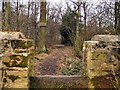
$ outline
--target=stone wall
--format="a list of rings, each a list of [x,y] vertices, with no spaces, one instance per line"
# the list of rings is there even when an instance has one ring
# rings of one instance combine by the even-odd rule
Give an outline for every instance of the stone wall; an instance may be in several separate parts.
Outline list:
[[[119,38],[118,40],[119,36],[111,35],[107,36],[109,35],[104,36],[106,35],[97,35],[93,37],[92,40],[97,40],[95,41],[85,41],[83,46],[84,56],[84,60],[86,61],[87,65],[87,69],[88,73],[92,73],[89,75],[94,76],[99,76],[100,74],[100,76],[104,73],[102,72],[106,72],[112,70],[112,65],[114,70],[115,68],[115,71],[118,70],[119,65],[118,67],[118,65],[120,61],[120,54],[119,56],[120,50],[120,42]],[[94,74],[96,75],[93,75]]]
[[[2,87],[2,60],[0,58],[0,90]]]
[[[2,61],[3,51],[4,53],[3,48],[3,43],[1,39],[0,41],[0,90],[2,87],[2,82],[3,84],[2,79]]]
[[[0,32],[2,29],[2,13],[1,15],[2,12],[0,10]],[[1,3],[0,2],[0,4],[1,4]]]
[[[120,35],[96,35],[92,37],[91,41],[106,41],[107,42],[112,41],[116,42],[114,41],[120,41]]]
[[[0,38],[2,41],[2,45],[1,45],[3,50],[5,51],[1,53],[2,55],[1,59],[1,63],[0,67],[2,68],[2,79],[1,86],[3,89],[6,88],[24,88],[28,89],[29,87],[29,63],[31,59],[31,57],[33,53],[34,49],[33,45],[33,41],[29,39],[26,39],[22,33],[17,32],[13,32],[13,33],[12,35],[12,31],[11,33],[5,34],[5,38],[4,35],[3,36],[4,38]]]
[[[78,88],[76,89],[81,88],[89,88],[87,86],[88,82],[87,77],[82,77],[78,75],[72,75],[68,76],[66,75],[62,76],[62,75],[57,76],[51,75],[44,75],[40,76],[35,76],[30,78],[31,80],[30,84],[30,88],[31,90],[34,89],[40,89],[38,90],[44,89],[42,90],[46,89],[44,90],[48,89],[52,89],[51,90],[56,88],[57,89],[59,90],[59,88],[63,89],[63,90],[67,88],[69,89],[70,87],[70,89],[73,88]]]
[[[114,75],[119,74],[120,70],[120,39],[119,41],[120,36],[114,35],[97,35],[95,36],[91,39],[95,41],[85,41],[83,46],[84,62],[86,73],[86,74],[90,79],[91,80],[95,77],[99,77],[109,75]],[[93,88],[93,86],[90,80],[90,88]]]

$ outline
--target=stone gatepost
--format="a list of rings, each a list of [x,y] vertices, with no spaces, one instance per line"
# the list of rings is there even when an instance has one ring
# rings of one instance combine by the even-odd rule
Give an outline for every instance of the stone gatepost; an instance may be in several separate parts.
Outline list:
[[[1,55],[0,57],[0,90],[1,90],[2,86],[2,64]]]
[[[27,39],[20,39],[22,40],[18,39],[20,40],[12,40],[8,41],[7,45],[8,44],[9,44],[13,45],[11,44],[16,41],[17,43],[18,41],[18,44],[16,48],[14,49],[8,46],[8,48],[7,48],[3,58],[2,57],[3,65],[3,88],[23,88],[28,89],[29,87],[29,67],[30,69],[29,65],[31,54],[33,53],[32,50],[33,50],[32,45],[33,45],[31,40]],[[21,47],[23,48],[20,48]]]
[[[3,45],[3,43],[1,39],[0,41],[0,90],[2,89],[3,82],[1,81],[3,81],[2,78],[2,59],[4,50]]]
[[[119,55],[120,49],[120,41],[117,35],[99,35],[94,39],[91,40],[97,40],[95,41],[85,41],[83,45],[83,50],[84,62],[86,73],[86,74],[89,78],[89,88],[95,88],[95,80],[93,81],[94,78],[99,77],[103,77],[107,75],[107,76],[112,75],[116,78],[115,75],[115,74],[119,74],[120,60],[119,61],[120,57]],[[117,79],[115,79],[116,82],[118,82]],[[119,83],[115,83],[117,84]]]
[[[83,55],[85,70],[85,72],[89,79],[89,82],[88,87],[90,88],[94,88],[92,81],[92,78],[94,78],[94,76],[92,72],[91,73],[92,66],[93,66],[91,61],[92,57],[92,51],[93,53],[92,46],[100,42],[96,41],[85,41],[83,45],[83,54],[85,55]]]
[[[19,34],[18,32],[12,32],[15,34],[9,33],[5,33],[3,32],[2,43],[3,48],[4,48],[4,52],[0,53],[0,56],[3,58],[0,58],[0,88],[2,87],[3,90],[6,89],[18,89],[20,88],[25,89],[29,89],[29,75],[30,69],[28,68],[31,68],[30,65],[32,55],[34,51],[33,41],[29,39],[24,38],[21,33]],[[4,39],[5,36],[8,39]],[[1,44],[0,47],[1,48]],[[0,49],[1,51],[2,49]],[[1,69],[2,67],[2,71]],[[19,36],[20,35],[20,38]]]

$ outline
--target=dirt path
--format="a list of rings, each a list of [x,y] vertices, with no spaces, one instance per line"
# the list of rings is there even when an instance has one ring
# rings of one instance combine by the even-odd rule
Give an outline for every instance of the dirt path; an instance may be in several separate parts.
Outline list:
[[[35,65],[35,71],[37,75],[57,75],[59,71],[60,67],[60,61],[61,63],[64,59],[64,58],[73,56],[73,48],[71,47],[61,47],[63,48],[59,48],[53,49],[50,53],[50,54],[43,56],[42,60],[41,57],[41,55],[37,55],[37,58],[39,58],[37,63]]]

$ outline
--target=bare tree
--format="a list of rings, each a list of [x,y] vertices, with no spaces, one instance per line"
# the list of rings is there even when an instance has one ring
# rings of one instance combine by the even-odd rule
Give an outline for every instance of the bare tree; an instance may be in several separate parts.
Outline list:
[[[63,7],[61,2],[59,3],[54,5],[51,3],[47,3],[47,46],[53,46],[53,45],[61,43],[61,42],[60,27],[62,19],[63,11]]]
[[[83,2],[83,4],[82,2],[83,6],[84,18],[84,40],[86,40],[86,33],[87,21],[87,12],[88,6],[87,2]]]

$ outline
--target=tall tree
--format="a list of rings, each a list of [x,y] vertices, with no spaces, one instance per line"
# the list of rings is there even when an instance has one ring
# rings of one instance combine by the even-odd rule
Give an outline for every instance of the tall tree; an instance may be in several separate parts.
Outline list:
[[[5,4],[4,0],[2,2],[2,31],[4,31],[5,27]]]
[[[9,2],[6,2],[6,10],[7,8],[6,13],[5,26],[5,28],[6,26],[5,31],[10,31],[10,19],[11,9],[10,4],[10,0],[7,1]]]
[[[39,45],[38,46],[39,52],[46,52],[47,50],[45,43],[46,43],[46,0],[44,0],[40,2],[40,24],[39,37]]]
[[[117,33],[120,34],[120,2],[116,1],[115,2],[115,11],[114,9],[115,13],[115,28]]]
[[[79,54],[80,50],[80,0],[78,0],[78,9],[77,13],[76,26],[76,31],[75,42],[74,47],[75,45],[75,53],[76,55]],[[81,40],[82,40],[82,39],[81,38]]]
[[[62,43],[65,44],[70,45],[74,45],[75,40],[76,26],[76,15],[68,9],[66,13],[62,16],[62,22],[60,30],[61,34],[63,38]]]
[[[28,9],[27,20],[28,18],[27,23],[27,32],[26,30],[27,34],[27,37],[30,38],[29,25],[29,21],[30,13],[30,9],[31,5],[30,4],[30,0],[28,2]]]
[[[85,2],[83,2],[83,6],[84,16],[84,40],[86,40],[86,30],[87,18],[87,3]]]
[[[19,1],[17,0],[17,5],[16,9],[17,21],[16,19],[17,25],[17,29],[19,32]]]

